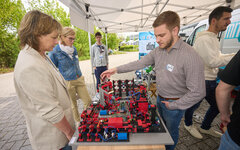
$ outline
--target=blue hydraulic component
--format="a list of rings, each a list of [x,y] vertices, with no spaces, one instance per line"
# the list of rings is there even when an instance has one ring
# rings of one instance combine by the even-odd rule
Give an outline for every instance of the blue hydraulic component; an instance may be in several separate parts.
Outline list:
[[[141,71],[137,70],[135,73],[138,79],[141,79]]]
[[[125,112],[125,103],[121,103],[120,106],[120,112]]]
[[[107,110],[100,110],[100,115],[107,115]]]
[[[127,140],[128,136],[127,138],[127,133],[117,133],[118,135],[118,140]]]

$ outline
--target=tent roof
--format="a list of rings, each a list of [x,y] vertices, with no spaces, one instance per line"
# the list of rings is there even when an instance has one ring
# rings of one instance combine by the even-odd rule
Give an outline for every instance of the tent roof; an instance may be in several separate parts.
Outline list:
[[[113,33],[126,32],[131,32],[148,31],[152,30],[152,24],[155,19],[161,12],[169,10],[175,11],[179,14],[181,21],[181,26],[183,26],[195,23],[207,18],[209,14],[215,7],[220,6],[227,6],[230,4],[223,0],[161,0],[59,0],[64,4],[69,7],[70,13],[71,23],[76,26],[86,31],[93,33],[94,28],[93,27],[94,25],[105,31]],[[235,9],[240,7],[240,0],[232,0],[231,7]],[[89,23],[90,25],[88,30],[88,28],[86,19],[87,13],[89,17]],[[86,5],[90,6],[89,7],[89,12],[86,11]]]

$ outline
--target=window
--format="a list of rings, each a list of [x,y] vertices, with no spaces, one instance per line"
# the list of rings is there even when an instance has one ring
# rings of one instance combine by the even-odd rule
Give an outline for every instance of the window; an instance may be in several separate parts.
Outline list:
[[[187,41],[188,44],[192,46],[193,46],[194,42],[195,42],[197,33],[198,33],[205,30],[206,28],[206,24],[205,24],[201,26],[196,29],[195,30],[189,37]]]

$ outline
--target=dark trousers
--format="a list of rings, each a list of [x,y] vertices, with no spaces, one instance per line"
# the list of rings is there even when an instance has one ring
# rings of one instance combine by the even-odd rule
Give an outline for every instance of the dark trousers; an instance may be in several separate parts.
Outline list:
[[[67,144],[66,146],[60,149],[61,150],[72,150],[72,146],[70,146]]]
[[[217,86],[217,84],[215,80],[205,80],[206,86],[206,96],[205,98],[210,105],[210,106],[205,115],[204,119],[202,123],[201,128],[207,130],[211,128],[211,124],[216,116],[218,115],[219,111],[217,106],[215,94],[215,90]],[[185,124],[188,126],[192,125],[192,119],[194,111],[200,106],[201,100],[200,102],[187,109],[185,112]]]
[[[98,86],[100,83],[100,76],[103,72],[107,70],[107,67],[106,66],[102,66],[100,67],[96,67],[95,72],[95,76],[97,81],[97,85],[96,86],[98,90]]]

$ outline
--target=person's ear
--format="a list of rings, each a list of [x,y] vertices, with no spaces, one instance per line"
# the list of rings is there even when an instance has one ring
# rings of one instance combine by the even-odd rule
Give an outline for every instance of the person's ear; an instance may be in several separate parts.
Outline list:
[[[175,26],[172,30],[172,34],[175,36],[178,36],[178,33],[179,29],[177,25],[176,28]]]
[[[216,18],[212,18],[211,22],[211,26],[212,25],[216,24],[217,20]]]

